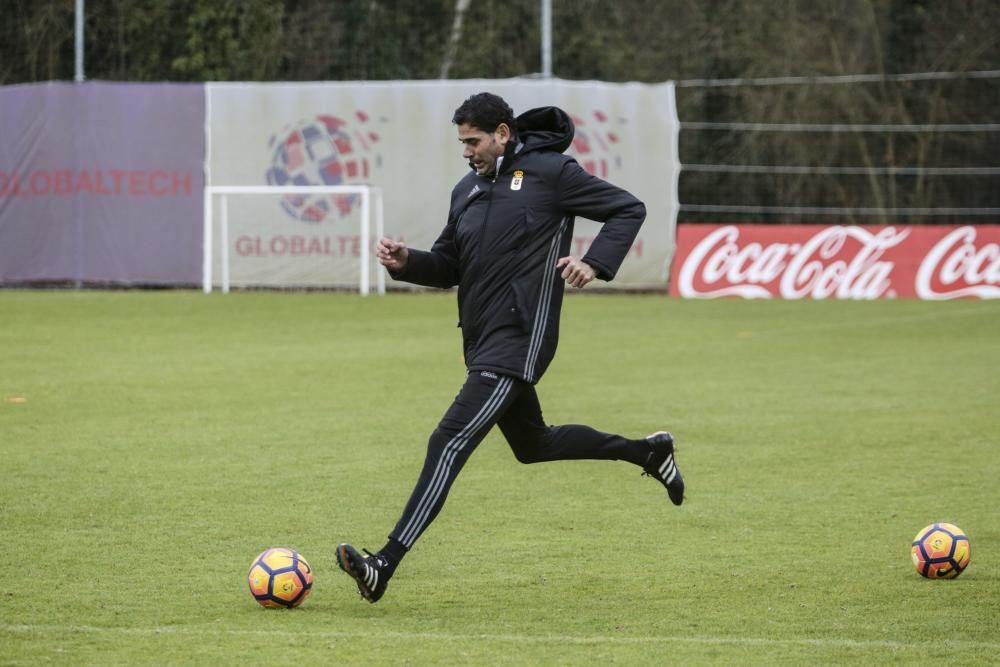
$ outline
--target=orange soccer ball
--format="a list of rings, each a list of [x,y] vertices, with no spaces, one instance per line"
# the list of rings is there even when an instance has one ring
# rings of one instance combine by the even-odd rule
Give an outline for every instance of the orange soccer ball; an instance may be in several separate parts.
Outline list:
[[[313,583],[312,570],[308,563],[297,551],[282,547],[266,549],[251,564],[248,574],[249,588],[255,599],[261,606],[292,608],[301,604],[311,591]]]
[[[918,573],[927,578],[934,579],[950,579],[959,576],[970,563],[971,551],[969,539],[960,528],[953,524],[941,522],[932,524],[921,530],[914,539],[911,546],[911,555],[913,563]]]

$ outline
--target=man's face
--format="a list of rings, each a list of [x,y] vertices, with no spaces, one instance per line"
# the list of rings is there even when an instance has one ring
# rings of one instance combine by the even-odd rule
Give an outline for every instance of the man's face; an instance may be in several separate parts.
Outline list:
[[[510,130],[506,124],[502,124],[492,133],[486,132],[467,123],[458,126],[458,137],[463,146],[463,157],[468,160],[471,167],[481,176],[490,176],[495,173],[497,158],[503,154],[507,143],[510,138]]]

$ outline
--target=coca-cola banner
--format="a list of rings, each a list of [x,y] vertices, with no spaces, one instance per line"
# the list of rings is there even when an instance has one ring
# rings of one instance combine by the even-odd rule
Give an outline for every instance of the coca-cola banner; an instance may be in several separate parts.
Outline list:
[[[90,82],[78,83],[50,83],[0,87],[0,282],[67,281],[137,284],[198,284],[200,277],[204,136],[204,90],[203,85]]]
[[[670,295],[693,298],[738,297],[746,298],[827,299],[919,298],[923,299],[1000,298],[1000,225],[841,226],[748,224],[744,225],[682,224],[678,226],[677,248],[671,276]]]

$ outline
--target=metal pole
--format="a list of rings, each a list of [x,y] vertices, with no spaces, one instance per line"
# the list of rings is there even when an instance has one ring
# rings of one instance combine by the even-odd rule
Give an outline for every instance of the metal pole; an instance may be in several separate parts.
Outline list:
[[[221,272],[221,291],[224,293],[229,293],[230,289],[229,244],[228,211],[228,195],[222,194],[220,202],[220,250]]]
[[[381,188],[375,191],[376,196],[375,201],[375,212],[376,234],[375,241],[382,238],[385,235],[384,224],[383,198]],[[376,282],[377,294],[384,295],[386,291],[385,278],[385,270],[380,266],[376,266],[377,277]]]
[[[366,296],[370,294],[370,256],[371,250],[370,229],[370,216],[371,208],[370,203],[371,189],[367,188],[361,192],[361,233],[360,262],[361,266],[360,271],[360,291],[361,295]]]
[[[77,82],[84,82],[84,0],[76,0],[75,9],[75,71],[74,80]]]
[[[541,74],[543,78],[547,79],[552,77],[552,12],[551,0],[541,0],[541,52],[542,70]]]
[[[214,259],[213,252],[213,205],[212,196],[213,192],[210,186],[204,187],[203,208],[203,278],[202,280],[203,290],[206,294],[211,293],[213,286],[213,263]]]

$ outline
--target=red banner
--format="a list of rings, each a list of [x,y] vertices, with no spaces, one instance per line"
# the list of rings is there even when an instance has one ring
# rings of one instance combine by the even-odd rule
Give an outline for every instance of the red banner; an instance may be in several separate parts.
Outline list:
[[[744,224],[738,225],[680,224],[669,294],[689,298],[740,297],[744,298],[829,299],[919,298],[923,299],[1000,298],[1000,225],[841,226]]]

